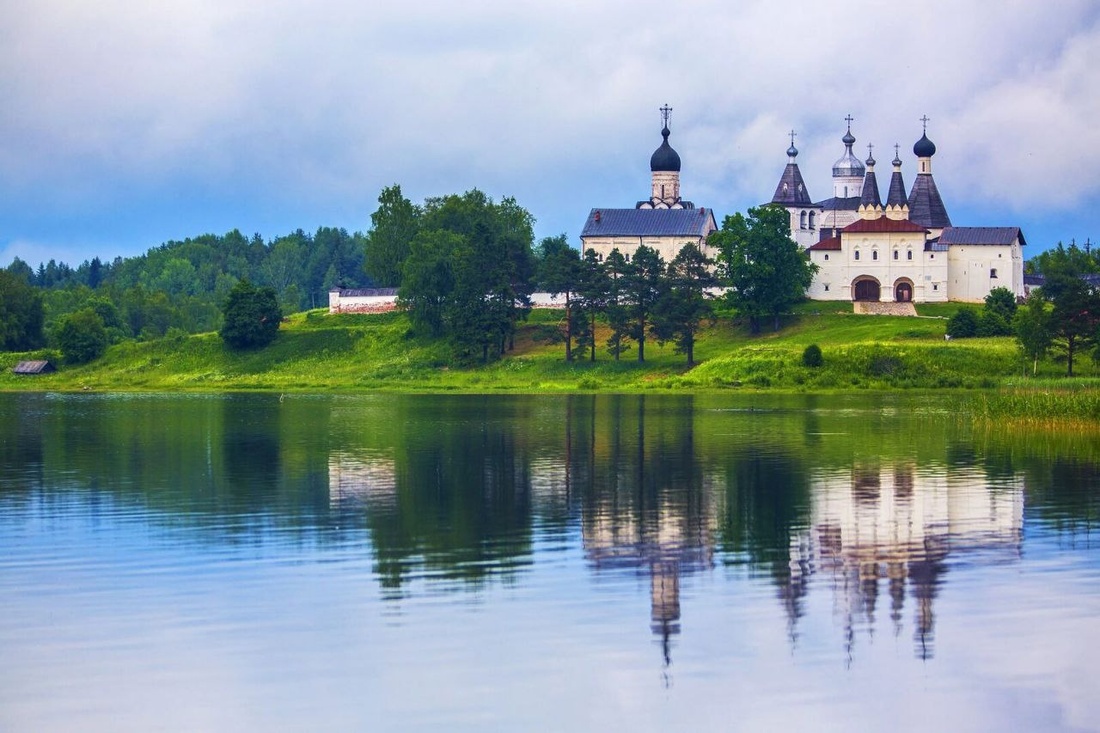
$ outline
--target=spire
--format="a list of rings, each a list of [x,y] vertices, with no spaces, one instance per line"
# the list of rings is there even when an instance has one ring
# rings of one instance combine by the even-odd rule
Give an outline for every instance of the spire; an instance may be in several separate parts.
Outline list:
[[[679,176],[681,168],[681,161],[679,155],[669,144],[669,124],[672,108],[666,104],[660,108],[662,119],[662,143],[651,156],[651,195],[648,201],[638,202],[637,208],[648,208],[671,209],[692,208],[690,202],[681,201]]]
[[[886,203],[887,209],[896,209],[900,210],[903,207],[907,208],[908,204],[901,169],[902,162],[899,156],[899,145],[895,143],[895,157],[893,161],[893,170],[889,186],[887,201]]]
[[[661,108],[663,126],[661,132],[663,139],[661,146],[654,152],[651,158],[651,172],[664,171],[669,172],[673,171],[679,172],[681,168],[680,157],[670,145],[668,141],[670,134],[669,124],[672,108],[666,105]]]
[[[791,144],[787,151],[789,161],[784,171],[771,202],[788,206],[810,206],[812,202],[796,161],[798,150],[794,145],[795,131],[791,130],[789,134],[791,139]]]
[[[931,173],[931,157],[936,153],[936,147],[927,136],[926,126],[929,119],[925,115],[921,119],[923,126],[921,139],[913,146],[914,153],[918,158],[918,174],[908,197],[909,215],[910,221],[930,229],[940,229],[951,226],[950,219]]]
[[[866,161],[866,173],[864,179],[859,209],[861,217],[872,219],[880,217],[883,209],[874,168],[876,162],[873,156],[873,144],[868,144],[869,155]]]

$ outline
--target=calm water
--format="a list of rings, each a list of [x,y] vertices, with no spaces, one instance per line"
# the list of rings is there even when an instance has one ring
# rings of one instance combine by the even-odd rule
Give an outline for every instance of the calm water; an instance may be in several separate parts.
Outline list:
[[[0,396],[0,731],[601,730],[891,731],[1100,730],[1100,441],[1095,437],[989,433],[958,425],[943,398],[670,396]]]

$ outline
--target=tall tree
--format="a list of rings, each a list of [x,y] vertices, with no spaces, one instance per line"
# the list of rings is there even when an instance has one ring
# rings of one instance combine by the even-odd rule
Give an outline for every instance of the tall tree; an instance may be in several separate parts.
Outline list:
[[[780,205],[769,205],[749,209],[747,217],[740,213],[726,217],[720,230],[711,234],[708,243],[718,249],[719,274],[729,287],[726,298],[730,306],[749,319],[750,329],[754,334],[759,333],[761,319],[768,316],[773,317],[775,330],[779,330],[779,316],[786,309],[803,299],[817,268],[790,236],[789,214]]]
[[[539,286],[552,295],[565,295],[565,358],[567,362],[573,360],[572,344],[574,323],[573,298],[579,287],[581,263],[578,251],[569,245],[565,234],[544,238],[539,244],[538,271]]]
[[[224,321],[219,334],[227,345],[235,349],[246,349],[264,347],[276,338],[282,316],[275,291],[272,287],[255,287],[245,278],[238,282],[231,291],[223,309]]]
[[[690,243],[684,246],[669,265],[667,271],[668,287],[654,308],[653,329],[659,343],[674,341],[677,352],[686,355],[688,367],[694,365],[694,347],[697,333],[703,320],[713,317],[713,307],[706,289],[716,286],[717,279],[712,270],[713,262],[695,245]]]
[[[371,216],[372,225],[366,237],[365,270],[377,285],[385,287],[401,287],[404,271],[404,263],[410,252],[411,244],[419,229],[421,210],[402,195],[401,186],[396,184],[383,189],[378,199],[379,207]]]
[[[1077,352],[1095,342],[1100,321],[1100,294],[1078,274],[1061,270],[1045,277],[1040,293],[1052,306],[1050,315],[1052,327],[1056,340],[1065,350],[1067,361],[1067,376],[1073,376],[1074,358]]]
[[[1037,372],[1038,361],[1046,355],[1054,339],[1054,332],[1048,304],[1038,292],[1032,291],[1023,307],[1017,308],[1013,323],[1020,349],[1024,356],[1033,362],[1033,377]]]
[[[616,361],[620,360],[621,354],[628,349],[632,323],[627,291],[633,268],[618,249],[613,249],[606,258],[605,267],[608,282],[607,295],[604,307],[611,333],[607,341],[608,349]]]
[[[629,311],[632,322],[630,334],[638,345],[637,360],[643,363],[645,345],[654,309],[667,288],[667,280],[665,276],[665,264],[656,249],[643,245],[637,248],[632,258],[626,289]]]
[[[7,351],[25,351],[42,346],[43,340],[44,308],[42,294],[24,279],[26,273],[14,274],[8,270],[0,270],[0,349]]]
[[[596,362],[596,331],[597,315],[605,311],[607,307],[611,289],[611,281],[606,268],[595,251],[589,248],[580,263],[577,291],[578,300],[576,332],[578,349],[588,348],[591,362]]]

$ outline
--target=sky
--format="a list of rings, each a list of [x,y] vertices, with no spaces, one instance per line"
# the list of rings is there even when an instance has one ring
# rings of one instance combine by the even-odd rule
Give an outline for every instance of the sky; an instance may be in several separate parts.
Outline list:
[[[382,3],[362,0],[193,0],[146,3],[129,0],[0,0],[0,267],[19,257],[32,264],[137,255],[168,241],[234,229],[270,238],[326,225],[367,232],[380,190],[396,183],[412,201],[479,188],[495,199],[511,195],[535,217],[536,238],[565,233],[575,245],[589,209],[628,207],[649,196],[649,157],[660,143],[661,105],[672,106],[670,142],[682,157],[681,195],[723,217],[770,200],[784,168],[792,128],[809,194],[817,201],[832,196],[830,168],[843,151],[844,118],[851,114],[856,153],[862,160],[873,142],[883,197],[897,142],[907,186],[913,181],[923,116],[937,149],[932,173],[956,226],[1020,226],[1031,257],[1058,242],[1100,242],[1100,5],[1091,0],[1018,1],[939,0],[903,5],[882,0],[691,2],[544,0]]]

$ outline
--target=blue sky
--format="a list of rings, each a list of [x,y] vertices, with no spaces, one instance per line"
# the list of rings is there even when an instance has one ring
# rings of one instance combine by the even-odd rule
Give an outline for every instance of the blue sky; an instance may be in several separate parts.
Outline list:
[[[887,178],[894,143],[900,143],[907,184],[916,172],[912,149],[927,114],[937,184],[955,225],[1023,227],[1031,256],[1059,241],[1100,240],[1100,6],[1088,1],[988,3],[936,0],[911,7],[873,0],[822,3],[613,1],[364,3],[345,0],[250,2],[231,0],[148,3],[5,0],[0,15],[0,266],[18,256],[34,264],[52,258],[68,262],[139,254],[166,241],[235,228],[267,238],[324,225],[366,231],[381,188],[398,182],[413,201],[477,187],[495,198],[512,195],[535,216],[537,237],[566,233],[574,243],[590,207],[629,207],[649,194],[648,158],[660,142],[660,105],[673,106],[671,142],[681,155],[683,196],[724,216],[770,199],[785,163],[789,129],[796,129],[800,165],[814,199],[831,196],[830,165],[841,154],[845,115],[851,114],[859,157],[874,143],[880,178]]]

